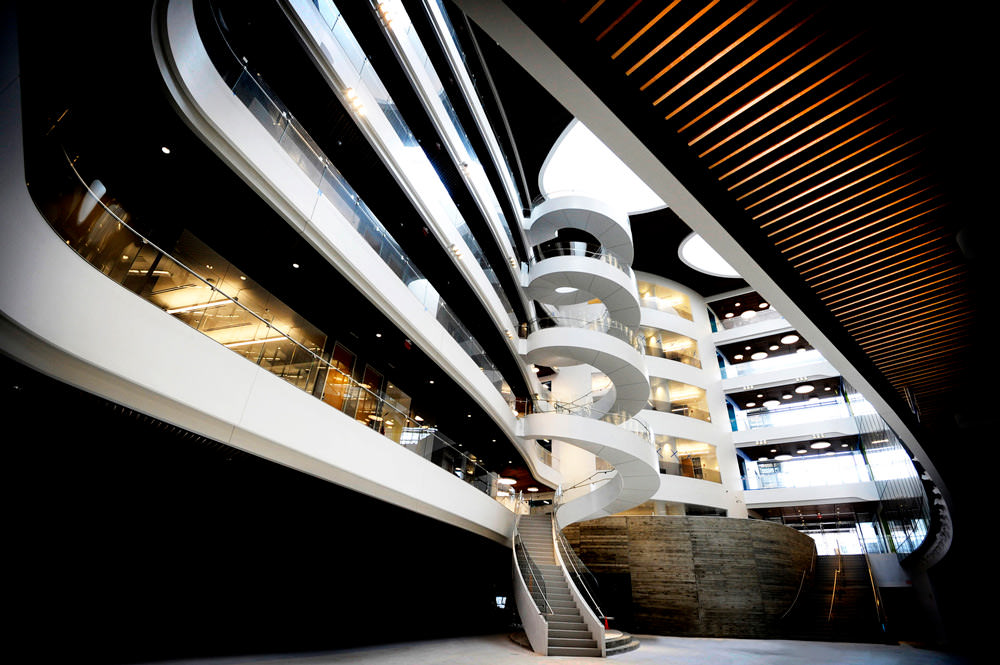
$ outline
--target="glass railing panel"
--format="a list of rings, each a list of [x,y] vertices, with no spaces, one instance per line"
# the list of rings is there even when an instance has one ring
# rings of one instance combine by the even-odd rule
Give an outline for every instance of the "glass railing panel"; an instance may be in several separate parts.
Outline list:
[[[763,428],[805,424],[824,420],[846,418],[851,416],[846,404],[841,399],[831,399],[818,403],[784,407],[778,407],[774,409],[761,408],[736,412],[736,431],[754,430]]]
[[[40,195],[39,207],[60,237],[96,269],[180,321],[309,394],[323,393],[323,401],[408,448],[417,449],[426,441],[424,457],[496,499],[496,475],[474,461],[440,433],[420,425],[408,416],[408,396],[390,389],[385,397],[367,388],[320,356],[327,336],[186,231],[176,243],[181,258],[167,253],[132,228],[129,214],[108,195],[100,181],[92,179],[90,188],[79,174],[77,161],[62,153],[54,165],[66,171],[52,176],[53,182],[34,186],[31,193]],[[326,383],[325,391],[315,390],[321,376]],[[497,389],[509,391],[501,378]]]
[[[733,329],[756,323],[783,318],[781,314],[771,306],[766,309],[757,311],[751,310],[745,313],[750,315],[716,318],[725,329]]]
[[[817,349],[810,349],[794,353],[783,354],[783,355],[729,365],[722,368],[723,378],[731,378],[739,376],[745,376],[781,370],[788,368],[798,367],[823,361],[824,359]]]

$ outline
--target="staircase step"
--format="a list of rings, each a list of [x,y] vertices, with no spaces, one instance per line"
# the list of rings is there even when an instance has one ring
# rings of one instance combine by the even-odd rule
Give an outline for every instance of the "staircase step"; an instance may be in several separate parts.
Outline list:
[[[601,650],[596,647],[591,648],[550,646],[548,649],[548,656],[582,656],[601,657]]]
[[[578,613],[573,614],[569,613],[555,613],[548,615],[547,619],[551,629],[556,624],[566,624],[557,626],[560,629],[573,629],[583,624],[583,617]]]
[[[591,638],[584,639],[566,638],[554,638],[550,636],[548,642],[550,649],[555,646],[560,647],[596,648],[597,648],[597,644],[595,640]]]
[[[572,630],[564,629],[556,629],[552,627],[552,624],[549,624],[549,629],[548,634],[550,638],[588,639],[592,639],[590,632],[585,628],[581,628]]]

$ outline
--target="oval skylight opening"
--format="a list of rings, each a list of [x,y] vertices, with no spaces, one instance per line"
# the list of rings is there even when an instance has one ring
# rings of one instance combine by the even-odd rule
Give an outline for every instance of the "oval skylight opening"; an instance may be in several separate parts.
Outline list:
[[[719,277],[736,278],[740,277],[739,273],[734,269],[698,234],[692,233],[682,242],[678,252],[681,259],[688,266],[703,273]]]
[[[595,198],[606,202],[630,214],[652,211],[666,207],[665,202],[636,175],[628,166],[582,123],[574,119],[563,132],[550,151],[539,173],[539,189],[548,198],[573,193]]]

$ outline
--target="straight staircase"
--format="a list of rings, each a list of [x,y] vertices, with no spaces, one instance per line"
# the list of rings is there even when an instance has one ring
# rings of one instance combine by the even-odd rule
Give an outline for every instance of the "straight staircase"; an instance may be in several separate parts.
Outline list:
[[[544,598],[537,591],[532,594],[541,610],[551,612],[547,615],[548,637],[547,654],[553,656],[582,656],[603,657],[602,651],[597,642],[586,626],[580,610],[574,601],[564,574],[556,559],[552,534],[552,514],[521,515],[518,525],[518,532],[526,550],[540,571],[546,590]]]

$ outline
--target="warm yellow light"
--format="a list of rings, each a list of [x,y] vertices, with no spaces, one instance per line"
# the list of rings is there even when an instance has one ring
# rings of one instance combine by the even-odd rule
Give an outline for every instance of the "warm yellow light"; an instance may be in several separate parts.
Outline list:
[[[180,313],[205,309],[212,308],[232,303],[234,301],[228,298],[226,299],[201,304],[169,309],[166,310],[166,313],[171,314]]]

